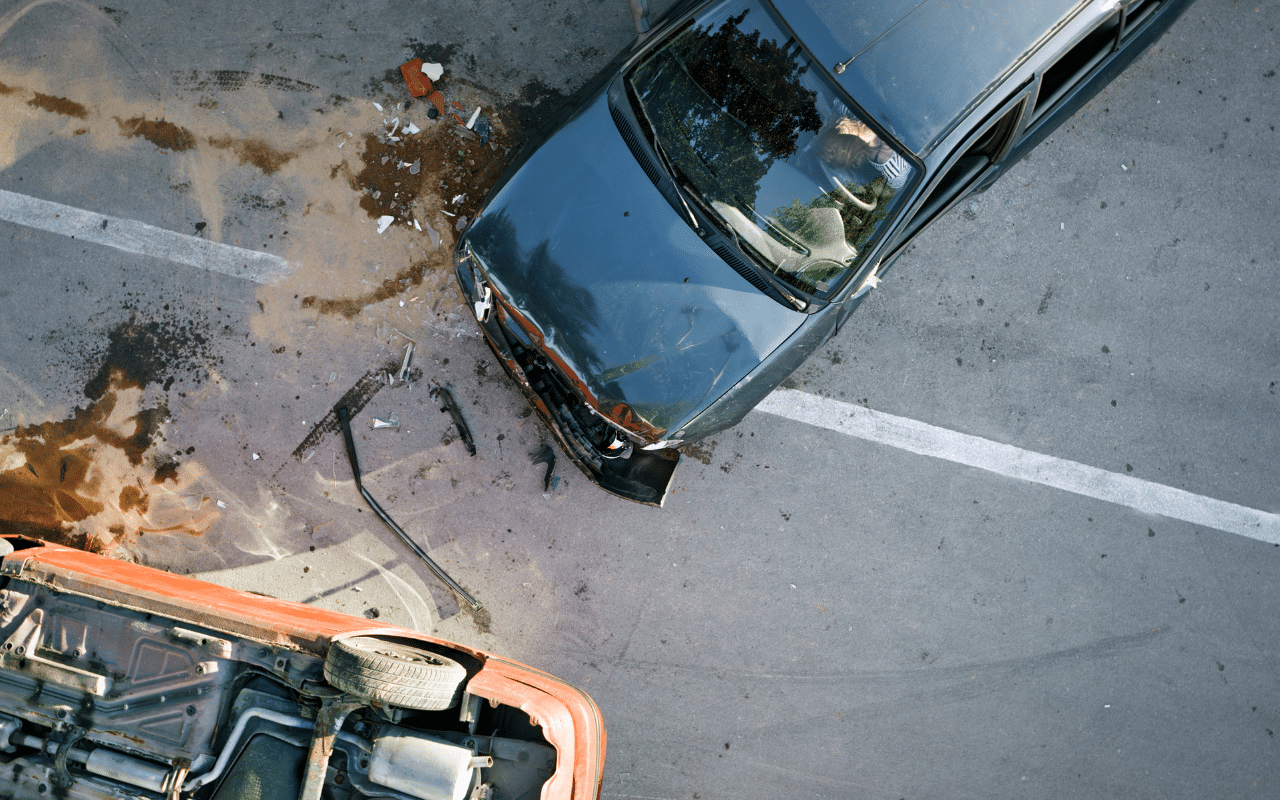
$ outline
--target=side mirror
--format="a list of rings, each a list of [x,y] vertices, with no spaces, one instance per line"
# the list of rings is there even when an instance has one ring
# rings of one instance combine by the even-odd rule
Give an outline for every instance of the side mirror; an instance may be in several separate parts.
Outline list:
[[[648,33],[650,29],[649,23],[647,19],[647,0],[628,0],[628,2],[638,36],[642,37]]]

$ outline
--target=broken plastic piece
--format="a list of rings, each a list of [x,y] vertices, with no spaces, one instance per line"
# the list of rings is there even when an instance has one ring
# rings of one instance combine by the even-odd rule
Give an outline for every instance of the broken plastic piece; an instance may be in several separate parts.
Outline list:
[[[252,460],[257,461],[255,460],[260,460],[261,456],[257,453],[252,453]]]
[[[423,61],[419,58],[415,58],[403,64],[399,68],[411,97],[421,97],[432,91],[432,79],[423,73]]]
[[[378,221],[377,228],[377,232],[381,234],[394,222],[395,218],[389,215],[387,216],[381,216]]]
[[[373,419],[373,428],[399,428],[399,421],[397,415],[392,415],[386,419],[375,417]]]
[[[413,123],[409,122],[404,129],[404,133],[408,135],[412,135],[418,133],[421,129]]]
[[[439,248],[442,241],[439,234],[429,223],[425,227],[434,248]]]
[[[473,129],[474,131],[475,124],[480,115],[481,109],[480,107],[477,107],[472,114],[465,126],[469,129]]]
[[[399,373],[399,378],[403,381],[407,381],[408,379],[415,347],[414,343],[411,341],[406,346],[405,354],[402,363]]]
[[[453,419],[455,425],[470,455],[474,457],[477,453],[474,440],[462,414],[461,410],[449,389],[439,384],[433,384],[429,394],[440,399],[444,406],[441,410],[442,413],[449,413]]]
[[[383,108],[380,104],[376,102],[372,102],[372,104],[375,108],[377,111],[382,112]]]
[[[443,93],[437,90],[428,95],[426,99],[431,103],[436,112],[436,116],[445,114],[445,99]],[[429,111],[429,117],[435,118]]]
[[[444,72],[442,65],[438,63],[425,63],[420,67],[423,74],[433,81],[438,81]]]
[[[550,491],[553,486],[553,475],[556,464],[556,456],[554,451],[549,445],[544,443],[543,447],[532,456],[532,460],[534,464],[544,463],[547,465],[544,477],[544,492]]]

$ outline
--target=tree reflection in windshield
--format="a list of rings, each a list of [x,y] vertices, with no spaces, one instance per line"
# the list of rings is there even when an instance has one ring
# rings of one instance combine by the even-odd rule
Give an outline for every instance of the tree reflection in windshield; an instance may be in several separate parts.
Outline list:
[[[641,62],[627,77],[634,97],[679,182],[759,263],[793,286],[809,293],[822,293],[857,264],[860,251],[881,227],[910,167],[839,99],[820,67],[812,66],[804,49],[751,0],[729,0],[708,11]],[[830,154],[843,138],[872,156],[833,164]],[[882,175],[886,159],[896,159],[899,173],[891,185]]]
[[[759,30],[744,31],[739,27],[750,12],[746,10],[726,20],[713,34],[711,24],[688,31],[639,69],[635,83],[644,85],[641,97],[660,141],[685,143],[670,152],[675,165],[707,199],[754,205],[758,183],[775,160],[795,154],[800,131],[817,132],[823,122],[815,107],[816,93],[804,87],[799,80],[809,66],[799,62],[800,49],[792,39],[782,45],[762,37]]]

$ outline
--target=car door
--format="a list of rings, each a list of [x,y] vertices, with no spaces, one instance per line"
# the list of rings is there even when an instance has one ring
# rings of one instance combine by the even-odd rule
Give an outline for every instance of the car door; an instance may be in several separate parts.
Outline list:
[[[857,299],[874,286],[920,231],[1002,172],[1011,149],[1018,140],[1018,134],[1023,130],[1035,83],[1028,80],[1006,96],[1002,102],[973,125],[972,131],[953,151],[923,193],[923,198],[913,204],[913,210],[892,236],[893,240],[874,268],[863,277],[852,297]]]
[[[1097,20],[1081,35],[1063,44],[1036,73],[1035,97],[1026,121],[1026,127],[1007,156],[1006,167],[1015,163],[1062,124],[1118,75],[1164,33],[1192,0],[1114,0],[1113,4],[1101,4]],[[999,175],[992,175],[979,186],[979,190],[985,189]]]
[[[916,201],[914,210],[893,236],[894,242],[886,249],[888,254],[880,258],[856,280],[855,288],[841,303],[831,335],[835,335],[856,308],[918,232],[970,194],[989,176],[997,174],[1002,168],[1004,158],[1017,138],[1017,134],[1022,128],[1030,96],[1031,85],[1025,83],[977,124],[973,133],[963,141],[941,171],[941,178],[935,179],[927,188],[923,201]]]
[[[1164,30],[1185,4],[1185,0],[1117,0],[1095,6],[1096,18],[1078,34],[1056,46],[1052,39],[1047,46],[1051,55],[1037,71],[973,129],[977,131],[965,140],[943,166],[940,179],[934,181],[912,215],[899,229],[879,271],[863,281],[872,286],[922,229],[968,196],[988,187],[1120,72]]]

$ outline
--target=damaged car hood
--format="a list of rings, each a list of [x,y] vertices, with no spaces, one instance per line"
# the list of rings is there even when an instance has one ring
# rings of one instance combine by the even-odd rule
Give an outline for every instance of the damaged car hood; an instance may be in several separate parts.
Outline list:
[[[577,374],[571,376],[608,409],[622,402],[655,429],[674,432],[751,371],[807,319],[762,293],[716,255],[652,184],[622,139],[602,93],[536,150],[513,177],[493,197],[466,235],[472,251],[482,264],[494,289],[540,336],[557,361]]]

